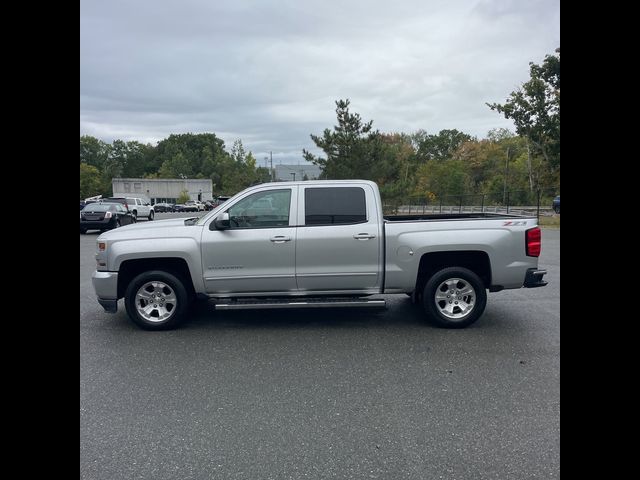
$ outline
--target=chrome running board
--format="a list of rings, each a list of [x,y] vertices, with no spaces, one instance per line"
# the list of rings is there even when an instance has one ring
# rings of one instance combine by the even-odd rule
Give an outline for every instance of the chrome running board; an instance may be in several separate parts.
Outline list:
[[[351,299],[347,298],[337,298],[333,299],[327,298],[308,298],[303,300],[267,299],[258,299],[246,300],[242,299],[220,300],[215,304],[215,310],[235,310],[258,309],[282,309],[305,308],[369,307],[372,308],[386,308],[386,301],[381,299],[373,300],[369,300],[358,298]]]

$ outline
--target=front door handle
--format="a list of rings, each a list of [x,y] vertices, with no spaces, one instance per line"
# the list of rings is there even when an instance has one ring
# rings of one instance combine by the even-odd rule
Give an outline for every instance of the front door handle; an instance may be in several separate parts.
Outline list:
[[[375,238],[377,236],[366,233],[361,233],[353,235],[353,238],[359,240],[366,240]]]
[[[275,236],[270,238],[270,241],[274,243],[282,243],[287,242],[291,240],[291,237],[289,236]]]

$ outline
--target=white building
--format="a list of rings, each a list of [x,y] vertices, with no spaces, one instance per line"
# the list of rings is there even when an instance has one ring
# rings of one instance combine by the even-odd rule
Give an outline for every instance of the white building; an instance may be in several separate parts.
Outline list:
[[[281,164],[274,166],[275,172],[275,177],[276,181],[290,181],[295,180],[299,181],[304,179],[305,174],[308,180],[317,180],[321,173],[321,169],[319,166],[312,164],[290,165]]]
[[[177,200],[183,191],[186,191],[190,199],[204,201],[213,199],[212,183],[212,179],[156,179],[134,178],[112,178],[113,197],[138,197],[143,198],[154,204],[162,202],[171,203],[177,203]]]

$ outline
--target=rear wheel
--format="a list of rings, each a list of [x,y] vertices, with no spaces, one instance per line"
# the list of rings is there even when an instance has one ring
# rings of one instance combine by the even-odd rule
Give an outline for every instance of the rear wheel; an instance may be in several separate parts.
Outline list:
[[[463,328],[475,322],[482,314],[486,306],[487,295],[485,287],[481,279],[471,270],[461,267],[449,267],[436,272],[427,282],[424,289],[422,301],[426,313],[436,325],[446,328]]]
[[[80,228],[80,234],[86,234],[87,230],[86,228]]]
[[[138,211],[134,210],[133,209],[132,214],[134,222],[137,221],[137,212]]]
[[[174,328],[185,319],[189,304],[189,297],[182,280],[170,273],[158,270],[141,273],[132,280],[125,291],[125,308],[131,320],[140,327],[147,330],[164,330]]]
[[[151,221],[154,219],[154,212],[155,211],[151,210],[148,217],[148,220]]]

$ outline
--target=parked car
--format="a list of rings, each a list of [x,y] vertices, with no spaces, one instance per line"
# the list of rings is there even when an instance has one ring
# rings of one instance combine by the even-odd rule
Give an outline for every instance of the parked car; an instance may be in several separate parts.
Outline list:
[[[154,219],[154,209],[149,202],[145,203],[143,199],[136,197],[108,197],[101,200],[102,203],[118,203],[123,204],[128,211],[131,212],[136,220],[141,217],[145,217],[150,221]]]
[[[159,212],[171,212],[175,211],[174,206],[174,204],[166,203],[161,203],[163,202],[153,205],[154,211]]]
[[[173,204],[174,212],[179,212],[184,211],[184,204]]]
[[[198,218],[164,220],[153,225],[137,225],[101,234],[96,241],[97,268],[92,279],[98,302],[107,312],[116,313],[120,297],[131,320],[141,328],[152,330],[174,328],[187,317],[191,301],[196,298],[214,300],[216,310],[269,308],[384,307],[387,300],[369,296],[384,294],[408,294],[414,303],[423,307],[424,315],[442,328],[464,328],[479,319],[485,309],[488,293],[509,289],[545,287],[545,270],[537,267],[543,239],[536,216],[505,215],[485,212],[384,216],[378,187],[374,182],[362,180],[336,180],[271,183],[248,188],[227,201],[224,206]],[[265,214],[257,212],[266,208],[270,211]]]
[[[141,198],[133,197],[127,197],[126,200],[130,210],[134,217],[138,218],[141,217],[145,217],[151,222],[154,218],[154,207],[152,206]]]
[[[553,206],[553,210],[558,214],[560,213],[560,195],[559,195],[554,198],[552,206]]]
[[[214,202],[214,208],[215,208],[222,204],[231,198],[232,197],[226,196],[218,196]]]
[[[84,200],[80,200],[80,210],[82,210],[85,206],[89,204],[97,202],[94,200],[90,200],[86,201]]]
[[[119,203],[123,205],[128,211],[127,199],[123,197],[106,197],[99,200],[98,199],[98,203]]]
[[[85,206],[80,212],[80,233],[83,234],[90,230],[100,230],[101,232],[119,227],[120,226],[135,223],[135,219],[131,213],[127,211],[123,205],[119,203],[92,203]]]
[[[197,212],[201,210],[204,210],[204,206],[199,202],[194,200],[188,200],[190,201],[186,201],[181,211],[183,211],[187,212],[192,211]]]

